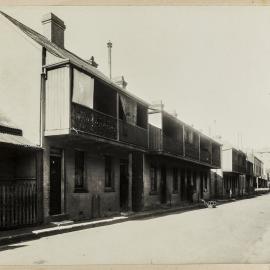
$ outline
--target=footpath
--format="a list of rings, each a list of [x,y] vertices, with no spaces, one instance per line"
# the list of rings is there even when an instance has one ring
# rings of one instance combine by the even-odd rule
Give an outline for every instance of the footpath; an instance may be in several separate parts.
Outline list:
[[[98,219],[89,221],[79,221],[81,222],[66,221],[54,222],[46,225],[42,225],[33,227],[28,227],[19,229],[0,231],[0,246],[25,241],[35,240],[40,238],[54,235],[86,229],[102,226],[110,225],[114,224],[128,221],[141,219],[150,218],[188,211],[204,208],[204,205],[201,203],[194,203],[186,205],[177,207],[165,207],[165,208],[148,211],[144,211],[136,213],[128,213],[114,217]],[[235,201],[236,200],[230,199],[225,200],[221,200],[217,201],[217,205]]]

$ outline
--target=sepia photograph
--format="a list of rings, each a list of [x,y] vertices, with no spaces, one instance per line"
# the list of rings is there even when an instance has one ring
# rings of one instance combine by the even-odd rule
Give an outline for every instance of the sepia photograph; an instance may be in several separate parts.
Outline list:
[[[270,264],[270,128],[267,123],[270,112],[270,5],[74,5],[0,5],[0,265],[38,267],[72,265],[143,265]]]

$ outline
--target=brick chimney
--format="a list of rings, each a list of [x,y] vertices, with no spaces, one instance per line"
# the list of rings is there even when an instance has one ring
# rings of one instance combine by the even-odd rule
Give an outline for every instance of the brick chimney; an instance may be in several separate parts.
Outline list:
[[[66,28],[64,23],[62,20],[52,13],[47,13],[49,14],[44,15],[42,19],[43,28],[43,32],[44,36],[48,38],[50,41],[54,43],[60,47],[64,48],[64,32]]]

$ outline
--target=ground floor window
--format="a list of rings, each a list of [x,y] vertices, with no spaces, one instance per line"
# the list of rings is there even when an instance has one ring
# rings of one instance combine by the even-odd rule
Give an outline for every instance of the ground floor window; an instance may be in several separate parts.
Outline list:
[[[105,189],[108,190],[113,190],[114,188],[114,181],[112,165],[112,157],[109,156],[105,156]]]
[[[76,150],[75,153],[75,190],[79,190],[84,188],[84,168],[85,156],[83,151],[80,151]]]

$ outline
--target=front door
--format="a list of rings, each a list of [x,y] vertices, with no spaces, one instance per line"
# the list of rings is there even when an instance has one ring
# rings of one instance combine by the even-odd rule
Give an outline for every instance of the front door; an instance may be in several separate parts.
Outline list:
[[[200,198],[203,199],[203,190],[204,178],[204,174],[202,171],[200,174]]]
[[[54,215],[61,214],[61,156],[50,156],[50,215]]]
[[[181,169],[181,188],[180,186],[181,194],[181,200],[183,201],[187,199],[186,189],[185,176],[185,169]]]
[[[128,161],[126,160],[122,160],[120,164],[120,207],[121,211],[127,211],[128,209],[129,190],[129,184],[128,165]]]
[[[160,193],[161,197],[160,200],[162,204],[165,204],[167,201],[167,191],[166,174],[166,167],[162,167],[161,170],[161,181],[160,185],[161,195]]]

